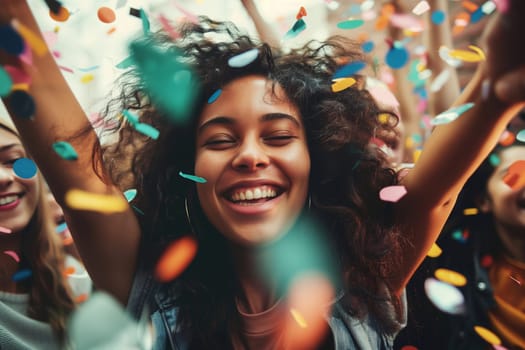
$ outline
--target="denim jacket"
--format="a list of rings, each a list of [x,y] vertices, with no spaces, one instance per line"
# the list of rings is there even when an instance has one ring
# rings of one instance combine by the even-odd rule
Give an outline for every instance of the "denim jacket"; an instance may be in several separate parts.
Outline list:
[[[187,337],[177,325],[177,316],[178,308],[174,305],[177,293],[175,287],[168,285],[162,285],[155,281],[151,273],[140,267],[136,274],[128,302],[127,310],[136,318],[144,317],[145,312],[150,313],[151,320],[155,331],[154,350],[188,350]],[[383,350],[392,349],[395,336],[406,324],[407,316],[406,297],[404,292],[402,298],[402,308],[401,315],[395,316],[393,304],[385,302],[385,307],[390,309],[399,326],[397,331],[392,334],[384,334],[379,332],[379,325],[373,318],[367,316],[363,319],[358,319],[350,315],[342,306],[340,301],[344,293],[340,293],[333,303],[332,312],[326,318],[332,332],[336,350]]]

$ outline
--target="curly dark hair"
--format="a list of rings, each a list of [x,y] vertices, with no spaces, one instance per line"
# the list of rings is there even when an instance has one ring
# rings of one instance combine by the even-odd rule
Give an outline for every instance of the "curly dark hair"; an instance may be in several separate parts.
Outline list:
[[[392,224],[390,204],[379,200],[379,189],[397,183],[396,172],[388,167],[382,153],[369,145],[370,139],[381,132],[391,132],[396,123],[381,123],[378,117],[381,112],[369,93],[355,85],[335,94],[331,89],[332,79],[341,62],[362,61],[366,59],[357,43],[341,37],[333,37],[323,42],[312,41],[288,52],[273,52],[269,46],[251,39],[230,23],[218,22],[202,17],[199,24],[187,23],[180,28],[181,39],[175,40],[160,32],[147,38],[167,51],[179,54],[190,64],[199,80],[200,88],[189,123],[174,123],[152,103],[151,95],[144,87],[136,70],[130,70],[123,75],[121,93],[109,103],[103,115],[117,124],[108,133],[118,133],[120,141],[102,148],[103,159],[111,177],[124,190],[133,187],[139,192],[132,204],[142,212],[137,214],[144,233],[144,244],[155,245],[151,258],[169,241],[191,231],[184,217],[184,199],[189,198],[199,226],[197,231],[206,230],[206,235],[198,235],[200,249],[192,264],[177,281],[181,311],[179,315],[181,324],[191,329],[191,343],[193,348],[229,348],[231,331],[237,328],[234,299],[236,286],[231,259],[227,256],[226,242],[206,220],[197,203],[194,184],[178,176],[178,172],[193,173],[195,149],[196,122],[209,96],[229,82],[246,75],[263,76],[283,88],[291,103],[297,106],[304,123],[311,160],[310,189],[313,210],[327,230],[327,238],[338,249],[337,253],[349,310],[357,316],[368,312],[379,320],[384,332],[390,332],[394,324],[385,310],[377,306],[383,297],[381,292],[394,272],[400,252],[400,234]],[[130,124],[114,117],[124,109],[137,111],[141,121],[161,130],[158,139],[153,140],[137,133]],[[243,68],[228,67],[228,58],[255,48],[259,51],[258,59]],[[221,42],[211,41],[209,33],[221,34]],[[355,76],[362,83],[363,76]]]

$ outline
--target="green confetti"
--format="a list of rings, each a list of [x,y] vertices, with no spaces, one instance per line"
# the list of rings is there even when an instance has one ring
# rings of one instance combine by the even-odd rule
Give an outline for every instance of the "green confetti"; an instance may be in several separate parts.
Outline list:
[[[10,93],[12,86],[12,80],[10,76],[4,68],[0,66],[0,96],[4,97],[8,95]]]
[[[134,65],[134,62],[132,57],[130,56],[128,56],[116,65],[116,68],[122,69],[126,69]]]
[[[179,172],[179,176],[180,176],[186,179],[199,183],[204,183],[208,182],[203,178],[198,176],[182,173],[184,172]]]
[[[126,109],[124,111],[123,109],[123,114],[128,122],[129,122],[133,125],[135,125],[139,123],[139,118],[137,115],[130,111]]]
[[[364,24],[364,20],[358,19],[356,20],[348,20],[337,23],[337,27],[341,29],[354,29],[360,27]]]
[[[489,156],[489,163],[494,167],[498,167],[501,161],[500,160],[499,156],[496,154],[494,153]]]
[[[78,159],[78,155],[76,151],[72,145],[67,142],[63,141],[57,141],[59,142],[55,142],[52,146],[54,150],[62,159],[69,160],[76,160]]]
[[[145,123],[138,123],[134,125],[134,126],[137,131],[155,140],[158,139],[159,135],[159,131],[157,129],[150,125]]]
[[[145,12],[141,7],[140,12],[140,16],[141,18],[143,31],[144,35],[149,35],[150,33],[150,23],[146,13]]]

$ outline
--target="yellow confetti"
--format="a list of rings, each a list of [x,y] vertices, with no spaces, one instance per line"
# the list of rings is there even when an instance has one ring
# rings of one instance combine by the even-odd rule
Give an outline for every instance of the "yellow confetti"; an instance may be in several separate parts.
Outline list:
[[[447,269],[442,268],[435,270],[434,274],[437,279],[455,286],[460,287],[465,285],[467,281],[466,277],[459,273],[455,271]]]
[[[342,78],[334,79],[331,87],[333,92],[339,92],[346,89],[350,87],[356,83],[356,79],[349,77],[347,78]]]
[[[46,45],[44,41],[42,40],[34,33],[32,31],[14,18],[11,22],[11,24],[16,31],[21,35],[26,42],[33,50],[38,56],[43,56],[48,50]]]
[[[86,74],[81,77],[81,82],[83,83],[87,83],[91,82],[94,78],[95,77],[91,74]]]
[[[471,45],[468,47],[475,52],[464,50],[453,50],[449,51],[449,56],[456,59],[467,62],[479,62],[485,60],[485,55],[483,51],[479,48],[475,46]]]
[[[413,161],[415,164],[418,160],[422,152],[422,150],[421,149],[417,149],[413,151]]]
[[[467,216],[472,215],[477,215],[478,213],[478,209],[476,208],[466,208],[465,210],[464,208],[463,214]]]
[[[29,84],[27,83],[17,83],[12,85],[12,91],[20,90],[25,91],[29,91]]]
[[[76,189],[67,191],[65,198],[66,204],[72,209],[96,211],[107,214],[121,212],[125,211],[128,207],[128,204],[124,197],[120,197],[113,195],[96,194]]]
[[[428,257],[434,258],[440,256],[442,252],[442,249],[435,243],[434,242],[432,246],[430,249],[427,254]]]
[[[379,113],[378,120],[383,124],[387,124],[389,121],[391,117],[392,116],[388,113],[381,113],[380,115]]]
[[[489,330],[481,326],[474,326],[474,330],[478,333],[478,335],[484,339],[484,340],[493,345],[501,345],[501,341],[499,337]]]
[[[305,319],[300,313],[300,312],[293,308],[291,308],[290,311],[294,319],[301,328],[306,328],[308,327],[307,323]]]

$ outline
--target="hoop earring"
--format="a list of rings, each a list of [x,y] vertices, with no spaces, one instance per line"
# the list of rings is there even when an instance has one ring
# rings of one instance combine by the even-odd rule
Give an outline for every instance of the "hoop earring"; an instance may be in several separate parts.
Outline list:
[[[184,201],[185,213],[188,224],[193,234],[196,235],[196,232],[192,223],[187,197],[184,197]]]

